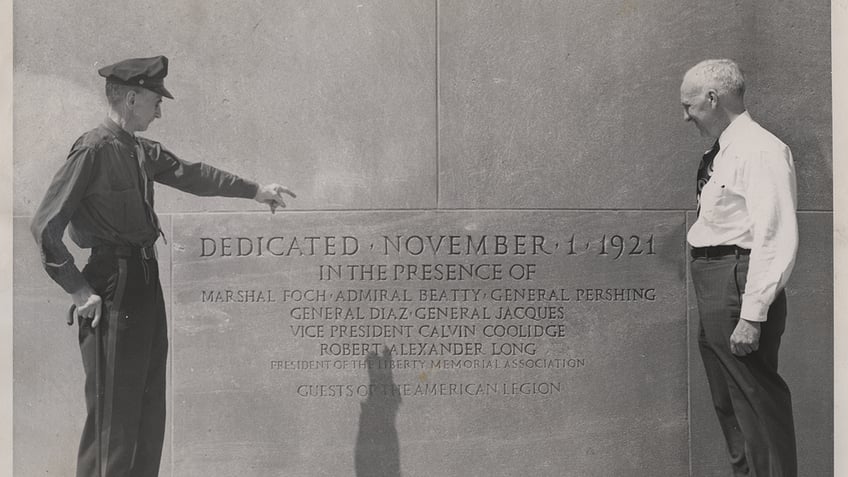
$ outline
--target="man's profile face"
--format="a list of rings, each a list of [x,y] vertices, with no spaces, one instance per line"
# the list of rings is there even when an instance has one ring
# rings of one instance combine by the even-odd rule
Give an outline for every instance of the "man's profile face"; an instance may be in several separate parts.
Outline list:
[[[683,81],[681,88],[681,104],[684,110],[684,120],[695,124],[702,136],[709,137],[717,137],[713,130],[716,122],[715,105],[710,101],[709,94],[709,90],[688,78]]]
[[[142,89],[136,93],[135,100],[132,111],[133,115],[133,119],[136,126],[136,131],[145,131],[153,120],[161,117],[161,109],[160,105],[162,101],[162,95],[146,89]]]

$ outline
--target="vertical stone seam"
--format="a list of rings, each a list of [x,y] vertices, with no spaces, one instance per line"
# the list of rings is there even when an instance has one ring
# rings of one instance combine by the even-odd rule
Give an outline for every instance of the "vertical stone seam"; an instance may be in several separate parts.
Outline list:
[[[441,209],[441,196],[440,185],[441,181],[440,170],[440,162],[441,158],[440,151],[440,59],[439,49],[440,47],[439,12],[439,0],[434,0],[434,14],[435,72],[435,163],[435,209]]]
[[[173,361],[174,353],[169,351],[168,369],[169,379],[166,386],[167,391],[166,402],[166,409],[170,409],[170,440],[169,444],[170,452],[167,473],[170,477],[174,475],[175,453],[174,443],[175,439],[175,418],[174,413],[175,409],[174,390],[174,368]],[[170,249],[168,254],[169,292],[169,318],[167,321],[169,341],[175,336],[174,331],[174,289],[173,285],[174,281],[173,276],[173,245],[169,245]],[[169,217],[170,221],[169,234],[174,245],[174,223],[176,215],[172,213]],[[168,349],[172,349],[170,345]]]
[[[685,268],[685,278],[686,316],[686,380],[687,402],[687,445],[688,459],[689,477],[694,477],[692,443],[692,382],[691,369],[692,365],[691,360],[692,349],[691,336],[691,322],[692,318],[691,309],[691,303],[692,297],[690,291],[690,281],[691,283],[690,268],[688,265],[688,246],[686,240],[686,232],[689,228],[688,215],[687,210],[682,211],[684,225],[683,264]]]

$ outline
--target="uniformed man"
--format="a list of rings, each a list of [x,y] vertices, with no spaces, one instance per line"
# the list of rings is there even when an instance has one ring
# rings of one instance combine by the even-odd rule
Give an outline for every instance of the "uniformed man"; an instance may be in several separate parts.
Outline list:
[[[107,118],[97,127],[81,136],[72,147],[67,160],[55,175],[30,227],[40,248],[44,267],[51,278],[72,296],[79,325],[79,341],[86,378],[85,393],[88,414],[79,446],[77,477],[95,477],[99,459],[103,475],[137,477],[158,475],[164,433],[166,360],[168,344],[165,311],[154,244],[162,232],[154,208],[154,181],[197,195],[249,198],[269,205],[272,213],[276,207],[285,207],[283,195],[296,196],[288,188],[275,184],[262,186],[206,164],[185,162],[157,142],[135,135],[161,116],[162,97],[174,99],[163,83],[168,71],[167,57],[129,59],[98,70],[106,80],[106,96],[110,107]],[[67,226],[72,240],[81,248],[92,249],[89,261],[81,272],[62,240]],[[98,350],[102,355],[102,366],[96,360]]]
[[[745,82],[738,65],[730,60],[707,60],[692,67],[684,76],[680,92],[685,120],[694,123],[702,135],[716,142],[704,156],[698,172],[698,218],[687,233],[692,257],[691,270],[697,298],[700,321],[699,346],[715,409],[725,437],[734,476],[793,477],[797,475],[796,449],[790,390],[778,372],[778,353],[787,315],[785,286],[794,265],[798,241],[796,213],[796,181],[792,153],[784,143],[753,120],[744,105]]]

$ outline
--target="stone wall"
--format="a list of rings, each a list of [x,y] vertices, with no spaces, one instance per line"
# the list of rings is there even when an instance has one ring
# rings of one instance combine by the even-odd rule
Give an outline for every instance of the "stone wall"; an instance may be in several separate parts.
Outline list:
[[[175,96],[146,134],[188,161],[203,161],[252,179],[285,183],[298,193],[289,210],[272,216],[252,201],[195,197],[158,185],[157,206],[169,242],[158,247],[171,331],[168,432],[162,475],[361,475],[398,469],[406,476],[501,475],[727,475],[724,451],[695,344],[697,315],[687,271],[684,235],[694,209],[693,177],[706,142],[682,119],[678,90],[683,71],[706,57],[735,57],[748,73],[748,106],[753,116],[791,146],[797,167],[801,242],[796,269],[788,286],[790,313],[780,363],[794,394],[800,465],[812,475],[832,475],[832,154],[829,2],[563,1],[161,1],[60,4],[40,0],[15,3],[14,232],[14,466],[16,475],[71,475],[83,416],[82,375],[75,330],[63,325],[69,299],[43,272],[27,224],[74,139],[106,115],[98,67],[128,57],[164,54],[172,60],[167,86]],[[296,301],[297,291],[369,292],[348,303]],[[426,264],[473,270],[455,281],[425,275]],[[546,289],[544,300],[504,299],[504,290]],[[418,364],[413,352],[441,344],[462,345]],[[378,330],[395,336],[363,339],[340,334]],[[539,336],[495,336],[487,333],[532,333],[547,324]],[[549,319],[514,317],[531,309]],[[478,318],[450,318],[462,308]],[[382,344],[395,346],[393,356],[382,354]]]

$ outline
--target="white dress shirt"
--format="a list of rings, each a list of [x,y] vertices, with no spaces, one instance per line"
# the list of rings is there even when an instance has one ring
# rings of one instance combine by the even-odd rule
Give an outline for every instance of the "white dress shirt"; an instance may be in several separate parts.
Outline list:
[[[794,166],[790,148],[754,121],[747,111],[731,122],[719,137],[720,150],[714,160],[712,176],[703,188],[700,197],[700,215],[688,232],[687,239],[692,247],[734,245],[751,250],[746,287],[742,297],[741,318],[761,322],[766,321],[768,308],[786,283],[794,265],[798,241],[796,210],[796,182]]]

